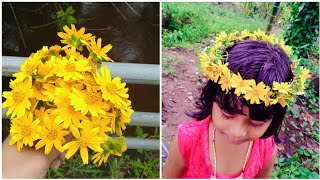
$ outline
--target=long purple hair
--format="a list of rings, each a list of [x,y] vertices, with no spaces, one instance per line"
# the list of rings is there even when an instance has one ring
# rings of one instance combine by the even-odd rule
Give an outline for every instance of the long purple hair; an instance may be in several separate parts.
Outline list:
[[[279,46],[275,46],[265,42],[259,41],[248,41],[240,41],[232,47],[226,50],[228,54],[227,61],[229,63],[228,68],[235,73],[239,72],[243,79],[254,79],[256,83],[263,82],[270,87],[272,87],[273,82],[289,82],[293,79],[290,67],[289,57]],[[225,111],[230,114],[243,114],[243,107],[246,106],[249,108],[249,115],[251,119],[262,121],[272,118],[272,122],[267,130],[260,138],[267,138],[274,135],[275,139],[275,142],[280,143],[281,141],[278,136],[286,110],[286,107],[282,107],[279,103],[267,107],[263,104],[250,104],[245,99],[234,94],[234,89],[226,93],[221,89],[220,85],[210,80],[209,80],[203,89],[199,99],[196,102],[197,112],[185,113],[189,116],[194,118],[199,121],[204,119],[211,114],[213,102],[215,102]]]

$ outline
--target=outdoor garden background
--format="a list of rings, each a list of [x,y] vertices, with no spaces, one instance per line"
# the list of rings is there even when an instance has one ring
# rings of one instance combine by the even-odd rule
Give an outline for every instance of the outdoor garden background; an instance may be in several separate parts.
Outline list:
[[[192,110],[192,104],[201,92],[201,88],[206,82],[202,75],[197,56],[204,48],[211,45],[216,35],[221,31],[231,32],[246,29],[252,32],[260,29],[266,32],[268,25],[271,29],[270,33],[280,38],[284,38],[287,44],[293,47],[295,54],[299,55],[302,65],[311,70],[312,77],[308,82],[305,97],[299,97],[293,107],[288,108],[280,136],[285,142],[283,146],[278,146],[278,157],[271,178],[319,178],[319,56],[319,3],[291,3],[281,2],[278,6],[278,11],[272,23],[269,23],[275,2],[229,2],[221,3],[217,2],[209,3],[177,3],[163,2],[162,7],[162,140],[168,148],[176,133],[178,125],[182,122],[191,120],[183,113]]]
[[[103,45],[111,44],[113,47],[107,55],[116,62],[150,64],[159,65],[159,3],[88,3],[2,3],[2,56],[11,56],[28,57],[31,53],[41,49],[44,45],[49,46],[57,44],[61,44],[57,32],[62,31],[62,27],[65,25],[75,24],[77,30],[84,26],[86,29],[86,33],[91,33],[97,37],[101,37]],[[92,164],[91,162],[87,165],[83,165],[79,153],[68,160],[63,162],[56,171],[49,170],[45,178],[159,178],[159,150],[128,149],[121,157],[114,156],[110,156],[107,162],[99,167]],[[159,113],[159,83],[154,85],[134,84],[127,84],[133,108],[136,112],[152,112]],[[124,137],[132,137],[144,139],[159,139],[159,125],[155,127],[128,126],[124,133]],[[2,124],[2,141],[8,136],[10,120],[3,117]],[[2,84],[2,91],[9,91],[9,82],[12,77],[7,77],[3,71]],[[3,97],[2,102],[6,101]]]

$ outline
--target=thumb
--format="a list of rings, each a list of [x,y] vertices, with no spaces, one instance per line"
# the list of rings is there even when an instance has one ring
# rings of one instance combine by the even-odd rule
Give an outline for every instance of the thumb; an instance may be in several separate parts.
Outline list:
[[[61,163],[65,158],[66,153],[68,152],[64,151],[65,152],[61,153],[54,158],[50,165],[50,168],[55,171],[59,167]],[[66,142],[70,142],[73,138],[73,137],[70,133],[67,137],[66,135]]]

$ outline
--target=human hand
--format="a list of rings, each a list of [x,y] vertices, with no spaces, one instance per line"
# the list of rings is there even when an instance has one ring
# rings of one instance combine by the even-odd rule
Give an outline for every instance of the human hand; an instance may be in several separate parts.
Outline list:
[[[48,155],[44,154],[44,149],[42,148],[36,151],[34,147],[23,147],[21,151],[22,152],[18,152],[16,145],[9,146],[10,136],[8,136],[5,140],[2,145],[2,178],[44,178],[48,169],[57,169],[61,162],[64,160],[66,152],[61,153],[53,147],[51,151]],[[74,137],[71,135],[66,136],[66,141],[69,141]]]

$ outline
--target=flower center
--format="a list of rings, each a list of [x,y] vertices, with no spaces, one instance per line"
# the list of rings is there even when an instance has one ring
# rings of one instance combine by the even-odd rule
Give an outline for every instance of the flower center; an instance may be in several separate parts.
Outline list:
[[[239,87],[243,88],[244,86],[245,88],[245,82],[243,81],[241,81],[239,85]]]
[[[45,68],[39,68],[38,70],[38,74],[41,76],[43,76],[47,75],[47,69]]]
[[[33,85],[34,85],[34,86],[38,91],[42,90],[42,83],[41,83],[37,81],[35,81]]]
[[[257,90],[253,90],[252,93],[254,97],[259,97],[259,91]]]
[[[92,104],[96,102],[97,101],[99,101],[98,97],[93,94],[87,94],[86,98],[86,102],[89,104]]]
[[[71,72],[75,70],[75,64],[73,63],[67,63],[65,67],[65,70],[69,72]]]
[[[71,107],[70,103],[67,107],[68,108],[68,112],[74,112],[74,109],[72,105]]]
[[[22,92],[16,92],[18,91],[12,93],[14,94],[11,96],[13,96],[13,100],[17,103],[19,103],[23,101],[24,97],[24,93]]]
[[[83,138],[79,140],[78,143],[79,147],[82,148],[83,148],[88,146],[87,142],[85,138]]]
[[[117,86],[113,83],[108,83],[107,85],[107,89],[110,94],[116,94],[117,90]]]
[[[31,75],[35,69],[36,68],[32,65],[29,65],[25,67],[27,74]]]
[[[31,135],[31,131],[29,127],[30,126],[23,125],[21,128],[21,132],[23,136],[30,136]]]
[[[47,134],[47,138],[52,140],[57,138],[58,134],[57,130],[52,130]]]
[[[91,86],[95,86],[96,84],[94,80],[89,77],[88,77],[85,79],[86,83],[87,84]]]

